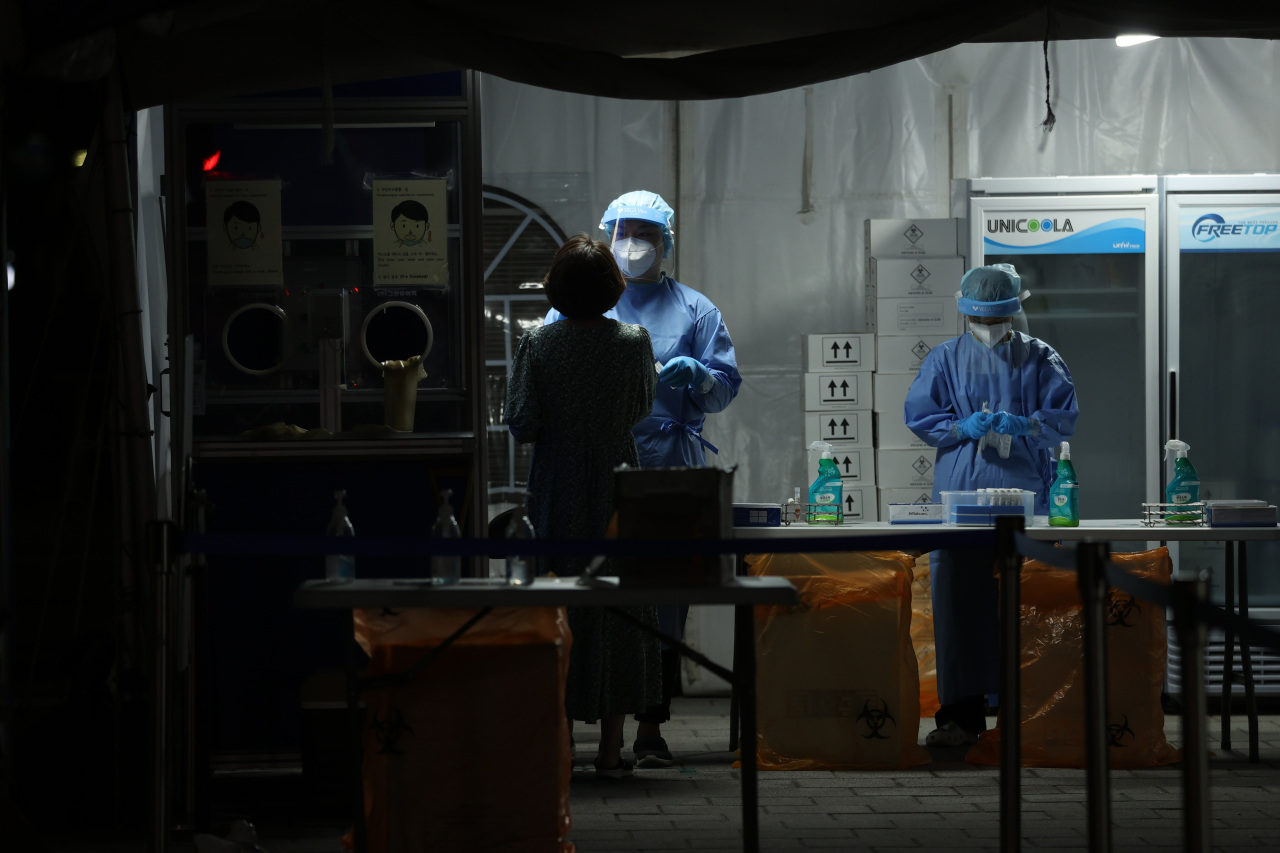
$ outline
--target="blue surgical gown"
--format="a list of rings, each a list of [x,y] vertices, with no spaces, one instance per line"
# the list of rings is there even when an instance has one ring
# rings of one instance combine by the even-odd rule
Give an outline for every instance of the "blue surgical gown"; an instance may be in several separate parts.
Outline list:
[[[650,284],[630,282],[616,306],[604,315],[622,322],[641,325],[649,332],[656,359],[664,364],[675,356],[689,356],[701,362],[714,378],[714,385],[704,393],[690,386],[674,389],[660,383],[652,413],[633,428],[642,467],[701,467],[705,465],[704,444],[697,439],[702,433],[706,415],[724,410],[737,394],[742,380],[737,368],[734,347],[720,312],[710,299],[664,274],[659,281]],[[556,322],[563,316],[552,308],[546,316],[546,323]]]
[[[604,315],[625,323],[641,325],[649,332],[656,360],[664,364],[675,356],[689,356],[703,363],[714,379],[714,385],[704,393],[690,386],[673,389],[659,382],[651,414],[636,425],[633,431],[642,467],[705,467],[705,443],[715,443],[701,438],[706,415],[722,411],[735,399],[742,381],[737,368],[734,347],[720,312],[707,296],[664,275],[657,283],[629,282],[617,305]],[[660,629],[668,635],[682,637],[688,606],[658,606]],[[551,323],[563,318],[556,309],[549,310],[544,322]]]
[[[989,349],[969,333],[937,346],[928,354],[909,390],[904,407],[905,422],[912,432],[937,450],[932,498],[938,502],[942,490],[970,490],[996,486],[1036,491],[1035,514],[1048,514],[1048,492],[1057,471],[1051,448],[1074,434],[1078,413],[1074,385],[1065,362],[1051,346],[1035,338],[1014,331],[1010,340]],[[944,705],[998,691],[998,590],[993,574],[994,552],[987,550],[936,551],[930,556],[939,698]],[[994,445],[979,451],[979,441],[957,437],[950,427],[957,421],[983,410],[984,402],[988,410],[1028,416],[1039,423],[1039,434],[1013,437],[1009,457],[1001,460]]]

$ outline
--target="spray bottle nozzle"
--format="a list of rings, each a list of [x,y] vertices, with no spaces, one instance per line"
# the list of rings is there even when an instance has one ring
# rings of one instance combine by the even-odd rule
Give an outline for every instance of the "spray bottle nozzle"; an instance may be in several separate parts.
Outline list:
[[[1175,439],[1171,439],[1165,443],[1164,448],[1165,452],[1163,458],[1167,460],[1169,450],[1174,450],[1177,458],[1181,458],[1186,457],[1190,447],[1189,443]]]
[[[1065,460],[1070,460],[1070,446],[1068,441],[1061,442],[1059,458]]]
[[[814,440],[808,447],[809,452],[808,457],[811,461],[812,453],[815,449],[820,451],[820,458],[833,458],[832,447],[830,443],[820,440]]]

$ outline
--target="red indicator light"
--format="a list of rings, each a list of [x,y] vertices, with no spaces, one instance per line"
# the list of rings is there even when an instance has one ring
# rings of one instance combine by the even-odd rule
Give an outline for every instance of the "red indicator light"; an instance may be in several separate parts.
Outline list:
[[[220,159],[221,152],[218,150],[202,161],[202,165],[203,171],[211,171],[215,169]]]
[[[358,287],[353,287],[351,292],[358,293],[359,291]]]

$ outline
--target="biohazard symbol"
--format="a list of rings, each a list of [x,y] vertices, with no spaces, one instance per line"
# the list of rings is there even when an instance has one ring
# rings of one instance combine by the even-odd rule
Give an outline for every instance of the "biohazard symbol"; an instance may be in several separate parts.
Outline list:
[[[868,732],[864,737],[868,739],[888,739],[888,735],[881,733],[881,729],[885,728],[889,723],[896,726],[896,722],[888,710],[887,702],[874,698],[870,698],[865,703],[862,710],[854,721],[866,720]]]
[[[393,708],[388,711],[385,719],[376,714],[371,728],[379,745],[376,755],[402,755],[407,753],[398,747],[399,740],[405,732],[413,736],[413,730],[404,720],[398,709]]]
[[[1133,597],[1113,590],[1108,605],[1107,624],[1111,626],[1136,627],[1127,620],[1133,614],[1141,615],[1141,607]]]
[[[1108,725],[1108,735],[1109,745],[1118,747],[1125,746],[1127,741],[1131,741],[1136,735],[1130,726],[1127,715],[1124,715],[1124,719],[1123,723],[1113,723]]]

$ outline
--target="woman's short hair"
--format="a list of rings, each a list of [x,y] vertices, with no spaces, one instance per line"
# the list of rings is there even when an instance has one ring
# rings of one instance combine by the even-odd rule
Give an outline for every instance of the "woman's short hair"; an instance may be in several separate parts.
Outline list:
[[[546,295],[552,306],[566,317],[573,319],[590,319],[601,315],[616,305],[626,285],[608,244],[592,239],[583,232],[572,236],[559,248],[543,281]]]

